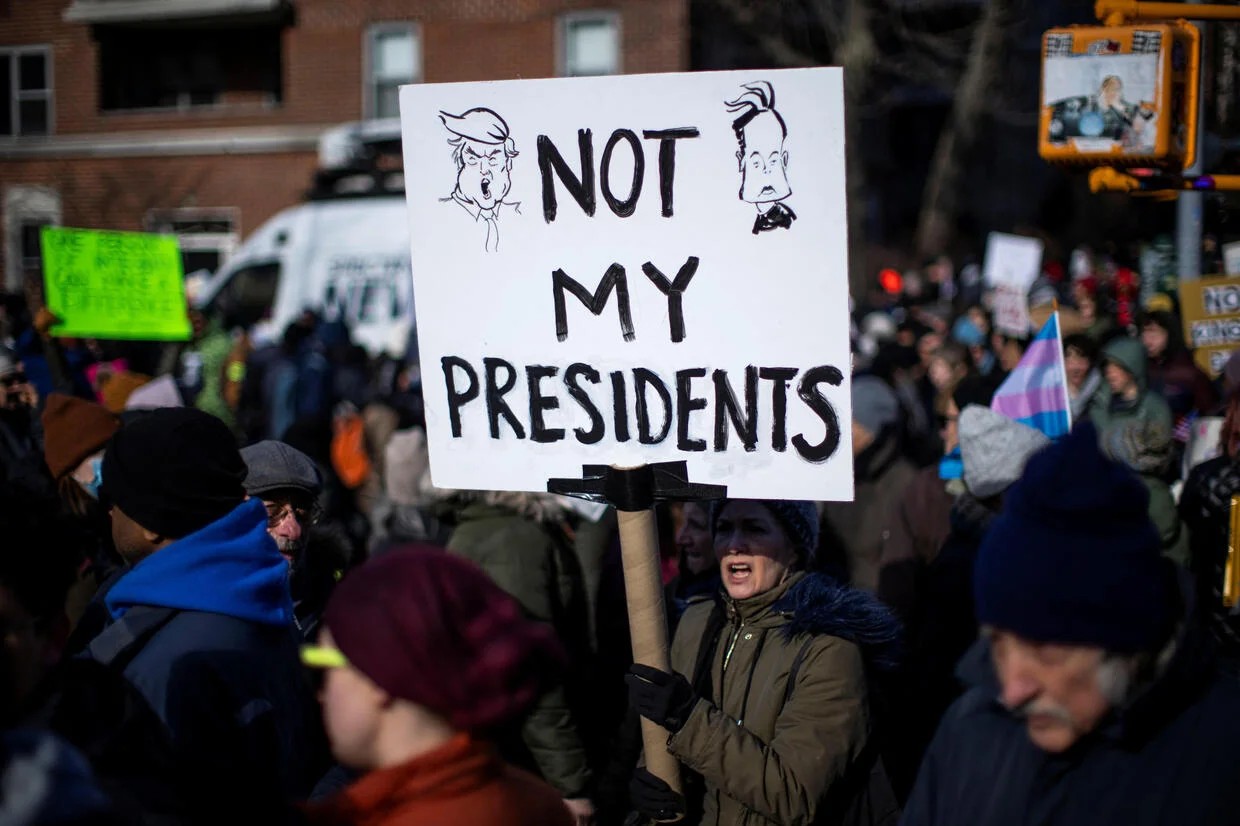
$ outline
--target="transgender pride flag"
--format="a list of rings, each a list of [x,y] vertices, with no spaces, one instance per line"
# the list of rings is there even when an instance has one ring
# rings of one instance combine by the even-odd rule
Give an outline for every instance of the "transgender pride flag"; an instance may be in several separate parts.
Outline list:
[[[1052,439],[1066,435],[1071,428],[1070,408],[1058,314],[1056,310],[1034,338],[1019,363],[995,393],[991,406],[993,411],[1039,430]]]

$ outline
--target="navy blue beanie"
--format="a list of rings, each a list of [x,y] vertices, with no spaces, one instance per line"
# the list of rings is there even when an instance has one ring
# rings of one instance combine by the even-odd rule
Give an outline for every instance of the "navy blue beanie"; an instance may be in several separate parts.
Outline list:
[[[1170,628],[1172,607],[1169,564],[1161,556],[1161,539],[1148,515],[1148,492],[1140,479],[1127,468],[1103,456],[1093,424],[1083,423],[1065,438],[1032,456],[1022,477],[1008,490],[1003,510],[983,539],[975,564],[974,591],[978,621],[1036,641],[1096,645],[1118,654],[1155,649]]]

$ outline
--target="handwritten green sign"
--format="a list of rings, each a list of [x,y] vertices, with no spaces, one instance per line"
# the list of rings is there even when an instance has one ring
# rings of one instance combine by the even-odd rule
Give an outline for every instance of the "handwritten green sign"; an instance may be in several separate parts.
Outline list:
[[[51,329],[55,336],[147,340],[188,340],[190,336],[180,252],[176,237],[152,234],[45,227],[41,231],[46,306],[64,321]]]

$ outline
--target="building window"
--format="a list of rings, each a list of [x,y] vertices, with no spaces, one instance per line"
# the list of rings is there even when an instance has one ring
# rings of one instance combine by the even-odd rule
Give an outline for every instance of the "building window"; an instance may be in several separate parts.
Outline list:
[[[42,279],[42,263],[40,233],[42,226],[61,224],[61,197],[54,188],[36,185],[12,185],[4,188],[2,207],[3,211],[3,238],[6,265],[2,286],[11,291],[20,290],[27,281]]]
[[[277,105],[282,101],[281,29],[271,26],[252,28],[184,28],[157,30],[116,26],[98,27],[100,66],[101,107],[105,111],[153,109],[181,109],[209,106],[260,108]]]
[[[238,247],[240,242],[238,211],[233,208],[178,208],[180,209],[153,210],[146,215],[145,228],[151,232],[177,235],[182,257],[183,273],[187,276],[203,270],[213,274],[221,267]]]
[[[50,48],[42,46],[30,47],[0,48],[0,137],[45,136],[51,133],[52,103],[52,89]]]
[[[364,101],[364,116],[369,119],[399,117],[399,89],[401,85],[420,82],[422,58],[417,28],[411,24],[389,24],[372,26],[367,33],[365,78],[367,84]]]
[[[615,74],[621,71],[620,15],[613,12],[592,12],[566,15],[561,20],[560,75],[565,76],[593,76]]]

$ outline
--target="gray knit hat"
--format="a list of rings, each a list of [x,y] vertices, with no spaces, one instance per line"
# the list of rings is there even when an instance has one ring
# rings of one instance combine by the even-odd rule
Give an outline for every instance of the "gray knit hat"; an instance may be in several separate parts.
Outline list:
[[[1154,421],[1128,420],[1116,424],[1106,430],[1102,440],[1105,453],[1112,459],[1142,474],[1158,475],[1167,470],[1172,460],[1172,433],[1166,423]]]
[[[986,499],[1001,493],[1021,477],[1026,463],[1033,454],[1051,443],[1042,432],[979,405],[970,405],[961,412],[958,422],[958,430],[963,466],[963,479],[970,492],[978,499]]]
[[[852,418],[869,433],[877,437],[886,428],[894,424],[899,420],[900,412],[899,402],[893,390],[881,379],[875,376],[861,376],[853,378],[851,386]]]
[[[754,500],[768,509],[784,529],[793,545],[805,551],[807,563],[813,560],[817,548],[819,536],[819,516],[817,508],[813,502],[802,500]],[[723,499],[709,501],[710,529],[713,537],[718,516],[728,503],[736,500]]]

